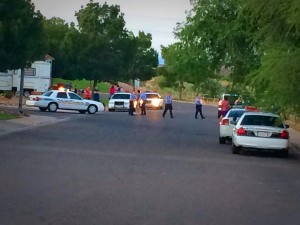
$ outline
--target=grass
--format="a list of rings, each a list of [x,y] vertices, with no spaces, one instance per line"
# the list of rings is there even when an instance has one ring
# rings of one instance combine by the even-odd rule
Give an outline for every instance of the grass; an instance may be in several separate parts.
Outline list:
[[[54,86],[58,84],[71,84],[73,89],[75,86],[79,89],[77,90],[84,89],[87,87],[91,87],[91,89],[93,85],[93,81],[84,80],[66,80],[58,78],[53,78],[53,84]],[[98,90],[103,93],[108,93],[109,91],[110,84],[105,82],[101,82],[97,84],[97,86]]]
[[[0,112],[0,120],[6,120],[15,119],[19,117],[13,114],[4,112]]]

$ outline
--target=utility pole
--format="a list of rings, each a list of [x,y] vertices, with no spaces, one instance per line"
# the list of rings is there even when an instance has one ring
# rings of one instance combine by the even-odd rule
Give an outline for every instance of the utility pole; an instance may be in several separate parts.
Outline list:
[[[20,115],[21,114],[23,114],[22,103],[23,105],[23,93],[24,79],[24,75],[25,71],[23,67],[21,70],[20,84],[19,95],[19,104],[18,106]]]

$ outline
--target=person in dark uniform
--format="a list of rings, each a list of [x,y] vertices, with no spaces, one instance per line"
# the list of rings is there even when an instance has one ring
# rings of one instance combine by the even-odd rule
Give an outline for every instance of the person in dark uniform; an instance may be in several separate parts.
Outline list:
[[[130,102],[129,111],[129,115],[134,116],[135,116],[134,113],[134,104],[136,100],[136,97],[135,92],[132,92],[130,95]]]
[[[141,115],[146,115],[146,106],[145,106],[147,101],[147,97],[145,93],[142,93],[140,96],[140,100],[142,101],[141,108]]]
[[[172,110],[173,110],[172,101],[172,96],[170,92],[169,92],[166,97],[165,100],[165,108],[163,113],[162,115],[165,119],[165,115],[168,110],[169,110],[170,114],[170,117],[173,118],[174,118]]]
[[[200,95],[198,95],[195,101],[196,108],[195,115],[195,119],[198,119],[198,113],[199,113],[202,119],[206,119],[205,118],[202,113],[202,104],[201,100]]]

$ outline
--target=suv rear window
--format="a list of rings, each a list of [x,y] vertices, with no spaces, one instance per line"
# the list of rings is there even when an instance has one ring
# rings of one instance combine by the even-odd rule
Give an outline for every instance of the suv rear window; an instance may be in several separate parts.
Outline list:
[[[284,126],[280,118],[278,117],[262,115],[246,115],[241,122],[241,125],[248,125],[263,126],[278,127],[283,128]]]

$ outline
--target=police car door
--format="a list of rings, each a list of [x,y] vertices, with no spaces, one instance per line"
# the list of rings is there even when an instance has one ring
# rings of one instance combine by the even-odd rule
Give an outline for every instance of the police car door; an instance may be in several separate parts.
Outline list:
[[[57,102],[59,106],[60,109],[68,109],[69,107],[68,105],[69,101],[68,96],[66,92],[58,92],[57,95]]]
[[[72,108],[73,109],[82,110],[86,110],[87,107],[86,106],[83,99],[78,95],[74,93],[70,92],[69,92],[70,104]]]

